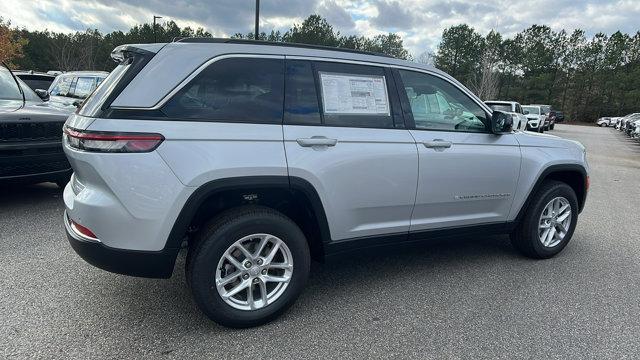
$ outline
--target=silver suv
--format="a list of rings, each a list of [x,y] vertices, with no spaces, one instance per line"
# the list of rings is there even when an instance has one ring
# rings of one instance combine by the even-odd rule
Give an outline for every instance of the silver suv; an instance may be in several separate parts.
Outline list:
[[[111,53],[119,65],[65,125],[64,148],[75,172],[64,192],[64,222],[71,246],[84,260],[107,271],[143,277],[171,277],[179,250],[187,248],[186,277],[197,305],[214,321],[233,328],[262,324],[284,312],[301,293],[309,273],[310,259],[362,248],[428,239],[510,233],[515,249],[532,258],[548,258],[560,252],[568,243],[585,202],[589,182],[584,147],[578,143],[552,136],[512,131],[512,116],[492,110],[451,76],[426,65],[368,53],[289,44],[213,39],[186,39],[175,43],[120,46]]]

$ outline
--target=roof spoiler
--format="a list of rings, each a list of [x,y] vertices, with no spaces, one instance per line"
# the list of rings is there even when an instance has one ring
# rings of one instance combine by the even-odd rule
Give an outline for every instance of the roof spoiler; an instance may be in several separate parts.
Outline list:
[[[111,57],[115,62],[120,63],[130,58],[140,55],[145,57],[152,56],[156,53],[163,47],[167,44],[163,43],[159,43],[157,44],[129,44],[117,46],[110,54]]]

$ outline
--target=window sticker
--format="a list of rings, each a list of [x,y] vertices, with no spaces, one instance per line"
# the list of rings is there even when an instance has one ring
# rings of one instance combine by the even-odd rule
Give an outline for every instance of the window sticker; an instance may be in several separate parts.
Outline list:
[[[384,76],[368,75],[353,75],[333,73],[320,72],[320,74],[324,114],[373,115],[390,115],[389,101],[385,78]]]

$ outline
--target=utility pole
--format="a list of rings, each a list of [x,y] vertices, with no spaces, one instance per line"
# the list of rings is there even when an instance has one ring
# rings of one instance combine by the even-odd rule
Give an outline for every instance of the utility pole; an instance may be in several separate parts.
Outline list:
[[[156,19],[160,19],[163,17],[159,16],[155,16],[154,14],[153,19],[153,29],[154,43],[158,42],[157,41],[156,32]]]
[[[254,40],[258,40],[259,34],[259,16],[260,0],[256,0],[255,11],[255,27]]]

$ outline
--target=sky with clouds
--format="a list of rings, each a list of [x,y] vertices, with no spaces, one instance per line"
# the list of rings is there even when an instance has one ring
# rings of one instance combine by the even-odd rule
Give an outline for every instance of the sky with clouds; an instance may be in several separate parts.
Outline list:
[[[341,34],[370,36],[393,31],[401,35],[407,48],[415,55],[428,51],[434,51],[440,39],[443,29],[456,24],[467,23],[483,34],[494,28],[508,37],[534,24],[546,24],[556,30],[582,28],[590,35],[600,32],[611,33],[618,30],[632,34],[640,29],[640,0],[489,0],[483,1],[461,0],[261,0],[261,30],[268,32],[273,29],[284,31],[313,13],[323,15]],[[229,36],[237,32],[247,33],[253,29],[255,0],[23,0],[0,0],[0,16],[15,25],[33,30],[45,30],[66,32],[96,28],[103,32],[128,29],[136,24],[152,21],[152,15],[164,16],[162,20],[173,20],[181,26],[203,27],[216,36]]]

